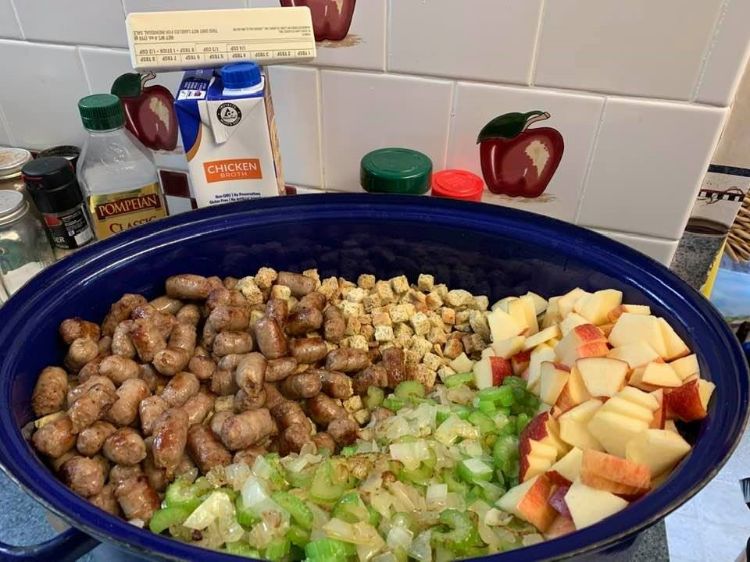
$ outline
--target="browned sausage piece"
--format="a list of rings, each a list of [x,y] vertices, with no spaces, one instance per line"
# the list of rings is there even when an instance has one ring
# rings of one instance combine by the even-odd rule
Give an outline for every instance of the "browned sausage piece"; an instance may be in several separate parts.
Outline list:
[[[265,315],[269,318],[273,318],[280,327],[284,328],[289,312],[287,300],[273,298],[268,300],[265,306]]]
[[[129,520],[138,519],[146,522],[150,520],[153,514],[160,506],[160,500],[158,494],[150,485],[145,475],[124,480],[115,488],[115,496],[124,514],[125,518]]]
[[[335,343],[339,343],[344,337],[346,329],[346,320],[343,314],[339,308],[333,305],[329,305],[325,310],[324,315],[324,335],[326,340]]]
[[[186,452],[183,456],[180,462],[175,470],[175,476],[178,477],[187,473],[194,470],[198,470],[195,464]]]
[[[299,453],[300,449],[307,443],[312,442],[312,438],[308,429],[304,426],[295,424],[289,427],[282,432],[279,438],[278,446],[280,455],[283,456],[293,453]]]
[[[376,424],[386,419],[395,415],[392,411],[386,408],[380,407],[376,407],[371,413],[371,420]]]
[[[102,335],[112,336],[117,325],[121,322],[128,319],[135,308],[148,303],[143,296],[135,294],[125,294],[116,302],[110,307],[110,311],[105,318],[102,325]]]
[[[343,373],[335,371],[317,370],[320,376],[322,384],[322,391],[330,397],[344,400],[353,396],[353,387],[351,378],[347,375]]]
[[[323,314],[319,309],[310,307],[298,307],[295,311],[289,315],[285,328],[286,332],[290,335],[299,336],[303,336],[320,328],[323,323]]]
[[[119,504],[118,504],[114,494],[114,486],[110,484],[106,484],[99,493],[88,498],[91,503],[97,507],[113,515],[118,516],[120,513]]]
[[[312,436],[312,441],[316,444],[318,451],[327,450],[331,453],[334,453],[336,448],[336,444],[332,437],[326,432],[319,432]]]
[[[139,378],[141,371],[140,367],[134,360],[118,355],[114,355],[103,358],[99,366],[99,374],[108,378],[116,385],[120,385],[127,380]]]
[[[313,364],[325,358],[328,352],[327,346],[324,340],[319,337],[310,337],[308,338],[299,338],[291,341],[290,346],[290,350],[293,357],[300,363]]]
[[[166,314],[175,315],[183,306],[182,301],[166,296],[161,296],[149,302],[152,307],[158,311]]]
[[[297,361],[292,357],[283,357],[283,358],[268,360],[265,374],[265,380],[269,382],[277,382],[286,378],[294,372],[297,367]]]
[[[171,406],[182,406],[188,399],[196,394],[200,388],[200,382],[194,374],[183,371],[178,373],[172,378],[164,389],[161,395],[164,400]]]
[[[312,420],[317,424],[323,427],[327,427],[333,420],[347,416],[347,412],[340,403],[323,393],[311,398],[306,401],[306,408]]]
[[[245,390],[240,389],[235,396],[234,403],[234,411],[239,413],[245,411],[259,408],[265,405],[266,399],[266,392],[264,388],[261,388],[260,391],[253,394],[248,394]]]
[[[293,294],[296,298],[302,297],[315,290],[316,286],[316,281],[301,274],[283,271],[278,273],[276,284],[288,286]]]
[[[233,372],[237,367],[242,359],[248,355],[246,354],[231,354],[221,357],[217,364],[219,370],[225,370]]]
[[[103,384],[95,384],[86,392],[72,404],[68,411],[69,416],[73,426],[73,432],[78,433],[103,417],[109,408],[116,401],[116,393],[109,387]]]
[[[226,411],[216,412],[212,417],[209,424],[211,430],[217,437],[220,436],[222,426],[225,421],[234,414],[230,409]]]
[[[187,304],[180,309],[176,314],[177,323],[197,326],[201,318],[201,312],[199,307],[194,304]]]
[[[99,355],[100,357],[104,357],[110,355],[111,351],[112,337],[110,336],[102,336],[97,343]]]
[[[89,497],[101,492],[105,482],[106,473],[102,464],[96,460],[87,457],[79,456],[74,456],[63,464],[60,470],[60,476],[64,483],[73,491],[77,494],[83,497]]]
[[[307,417],[299,403],[289,400],[286,400],[274,406],[271,413],[279,427],[283,430],[293,425],[300,425],[312,428],[311,422]]]
[[[326,369],[333,371],[339,371],[347,373],[359,371],[367,367],[370,363],[368,353],[363,350],[350,348],[334,349],[328,353],[326,360]]]
[[[166,470],[168,475],[172,475],[184,454],[189,426],[189,416],[182,408],[171,408],[162,414],[154,425],[152,451],[155,465]]]
[[[220,357],[231,354],[244,354],[252,351],[253,343],[252,338],[250,334],[246,332],[231,332],[227,331],[218,333],[215,338],[213,344],[213,354]]]
[[[72,372],[77,372],[87,363],[93,360],[98,356],[99,352],[98,346],[96,342],[88,338],[78,338],[72,342],[69,348],[64,361],[65,366]]]
[[[166,292],[169,297],[185,300],[205,300],[208,296],[213,286],[206,277],[190,274],[180,274],[168,278],[165,284]]]
[[[153,361],[156,353],[166,348],[166,339],[157,327],[151,320],[145,319],[138,319],[133,321],[133,325],[130,332],[130,338],[141,360],[147,363]]]
[[[255,326],[255,335],[257,344],[260,351],[267,359],[276,359],[287,355],[287,341],[283,331],[275,320],[271,318],[265,317],[259,320]]]
[[[168,349],[179,349],[185,351],[190,357],[194,353],[197,340],[197,332],[195,326],[187,324],[183,324],[177,323],[172,330],[168,344]]]
[[[200,391],[186,402],[181,408],[187,413],[189,426],[190,425],[203,422],[207,416],[212,410],[214,405],[215,397],[214,395],[204,391]]]
[[[58,458],[73,448],[76,442],[76,437],[73,432],[73,426],[69,416],[64,417],[46,424],[35,432],[32,437],[32,442],[37,451],[52,458]]]
[[[265,403],[265,407],[269,409],[269,410],[278,404],[286,400],[283,396],[279,391],[275,384],[265,383],[264,388],[266,396]]]
[[[128,426],[133,424],[138,417],[139,409],[139,404],[150,395],[147,383],[139,378],[126,380],[117,390],[116,393],[118,398],[107,413],[107,419],[120,426]]]
[[[389,388],[395,388],[401,382],[407,380],[407,375],[404,360],[404,354],[402,350],[394,347],[383,350],[382,355],[382,363],[386,370]]]
[[[32,409],[37,417],[48,415],[64,409],[68,385],[67,373],[62,369],[58,367],[46,367],[41,372],[35,386],[31,399]]]
[[[257,457],[266,454],[268,451],[263,447],[249,447],[249,448],[242,450],[236,452],[232,460],[233,464],[245,464],[252,467]]]
[[[136,355],[136,350],[133,344],[130,336],[130,332],[133,326],[133,320],[126,320],[117,324],[117,325],[112,336],[111,350],[113,354],[133,359]]]
[[[92,322],[84,320],[78,317],[63,320],[60,325],[59,332],[64,342],[69,345],[75,340],[81,338],[87,338],[97,342],[100,337],[100,329],[98,325]]]
[[[354,443],[357,439],[359,428],[357,423],[348,417],[334,419],[328,426],[327,431],[338,445],[342,446]]]
[[[76,448],[81,454],[90,457],[96,455],[101,449],[105,441],[110,435],[116,431],[116,427],[109,423],[104,421],[98,421],[81,431],[78,435],[76,442]]]
[[[232,456],[210,429],[202,425],[195,425],[190,428],[188,435],[187,447],[188,453],[199,469],[204,474],[208,472],[213,468],[217,466],[228,466],[232,461]]]
[[[169,382],[167,378],[162,376],[149,364],[141,364],[139,367],[139,378],[147,383],[150,392],[154,393],[159,389],[164,387]]]
[[[69,389],[66,398],[66,402],[69,407],[73,405],[78,399],[86,393],[94,386],[98,384],[104,385],[114,393],[115,389],[114,383],[109,378],[99,375],[94,375],[89,378],[77,386]]]
[[[265,357],[261,354],[256,352],[247,354],[241,358],[236,367],[235,374],[235,380],[239,388],[245,391],[248,395],[253,396],[261,392],[263,388],[267,363]]]
[[[170,406],[161,396],[154,395],[142,400],[139,405],[139,414],[142,433],[147,436],[152,434],[155,422]]]
[[[367,391],[370,386],[381,388],[386,388],[388,384],[387,372],[385,368],[382,364],[376,364],[368,367],[364,370],[358,373],[352,378],[353,390],[355,394],[363,396],[367,394]]]
[[[99,356],[85,365],[81,369],[78,374],[78,380],[79,384],[84,383],[92,377],[99,375],[99,368],[101,363],[104,358],[103,356]]]
[[[217,364],[208,356],[195,355],[190,360],[187,367],[187,370],[195,375],[198,379],[202,381],[210,379],[216,370]]]
[[[143,471],[140,465],[127,466],[121,465],[114,465],[110,471],[109,476],[109,482],[115,486],[128,479],[132,478],[136,478],[143,475]]]
[[[229,276],[223,279],[223,283],[224,287],[231,290],[231,289],[235,289],[235,288],[238,283],[239,279]]]
[[[131,320],[143,319],[151,321],[158,330],[164,339],[168,339],[174,326],[178,323],[175,317],[172,315],[160,312],[151,305],[147,304],[135,308],[131,314]]]
[[[222,396],[234,395],[238,390],[233,373],[231,371],[218,369],[214,373],[211,379],[211,384],[210,388],[213,393]]]
[[[250,320],[250,312],[246,306],[219,305],[212,310],[207,320],[217,332],[226,331],[243,331],[248,329]]]
[[[325,295],[317,291],[313,291],[300,299],[298,306],[304,308],[313,308],[317,309],[321,311],[325,308],[327,300]]]
[[[229,450],[234,451],[246,448],[256,444],[277,432],[277,427],[268,410],[264,408],[251,410],[232,416],[225,420],[221,430],[221,439],[224,444]]]
[[[120,428],[107,438],[104,443],[102,450],[105,457],[114,463],[124,465],[135,465],[141,462],[146,456],[146,447],[142,437],[133,428]]]
[[[182,349],[171,349],[169,348],[156,353],[152,363],[155,369],[161,374],[167,376],[172,376],[186,368],[190,359],[190,354]]]
[[[322,385],[319,375],[316,373],[307,371],[300,374],[292,375],[280,383],[280,390],[283,395],[290,399],[295,400],[309,398],[320,393]]]
[[[149,437],[146,443],[147,449],[147,455],[143,462],[143,471],[151,487],[158,492],[163,492],[166,488],[170,480],[165,469],[156,466],[155,462],[154,462],[152,449],[148,442],[153,439]]]

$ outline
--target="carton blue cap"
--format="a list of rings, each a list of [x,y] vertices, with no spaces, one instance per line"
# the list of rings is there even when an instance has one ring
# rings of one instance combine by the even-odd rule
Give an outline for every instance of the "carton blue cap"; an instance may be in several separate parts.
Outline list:
[[[224,88],[229,89],[241,89],[253,87],[261,83],[262,79],[260,67],[256,64],[251,62],[240,62],[226,65],[221,68],[221,76]]]

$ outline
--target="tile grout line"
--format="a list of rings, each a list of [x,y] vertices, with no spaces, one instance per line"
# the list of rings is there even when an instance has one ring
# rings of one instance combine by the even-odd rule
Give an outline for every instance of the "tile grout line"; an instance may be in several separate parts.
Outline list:
[[[689,97],[689,102],[695,102],[699,91],[703,83],[707,69],[709,59],[717,42],[721,29],[726,18],[731,0],[723,0],[714,23],[713,31],[709,40],[706,45],[702,54],[699,71],[696,77],[696,80]]]
[[[83,74],[90,94],[94,94],[93,90],[91,80],[89,76],[88,70],[81,53],[81,47],[76,45],[76,53],[78,60],[81,65]]]
[[[6,132],[8,136],[9,146],[17,146],[17,142],[8,122],[1,104],[0,107],[0,123]]]
[[[544,18],[546,7],[546,0],[541,0],[539,15],[537,23],[537,27],[535,35],[535,39],[527,82],[530,87],[535,85],[536,70],[538,59]]]
[[[451,138],[453,132],[454,118],[455,116],[458,98],[458,83],[454,81],[451,88],[451,100],[449,112],[446,135],[445,148],[443,154],[443,168],[448,168],[448,156]]]
[[[17,9],[15,5],[15,0],[9,0],[13,13],[21,35],[21,39],[26,40],[26,36],[22,26],[20,17]]]
[[[389,54],[388,52],[390,43],[392,26],[391,25],[391,17],[392,13],[391,6],[391,0],[384,0],[384,30],[383,53],[383,72],[388,74],[389,68]]]
[[[579,193],[576,211],[573,221],[574,224],[579,224],[580,217],[586,194],[588,190],[591,172],[598,147],[600,136],[604,121],[606,109],[610,99],[605,97],[602,107],[587,161],[582,185]]]

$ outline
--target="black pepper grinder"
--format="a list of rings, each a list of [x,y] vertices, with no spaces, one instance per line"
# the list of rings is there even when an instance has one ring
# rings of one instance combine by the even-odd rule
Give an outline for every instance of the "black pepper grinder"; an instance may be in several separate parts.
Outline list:
[[[83,204],[83,197],[72,166],[68,159],[61,157],[40,157],[25,164],[22,169],[22,174],[28,190],[42,216],[46,228],[50,235],[56,250],[74,250],[83,246],[95,238]]]

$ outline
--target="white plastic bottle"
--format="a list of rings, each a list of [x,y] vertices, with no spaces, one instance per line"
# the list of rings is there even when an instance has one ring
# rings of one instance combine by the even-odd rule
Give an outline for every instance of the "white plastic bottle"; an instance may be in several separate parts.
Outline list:
[[[124,128],[124,114],[119,97],[109,94],[95,94],[81,99],[78,105],[83,124],[89,134],[78,162],[77,173],[79,181],[83,188],[88,210],[95,233],[99,241],[112,235],[166,216],[167,211],[160,188],[156,169],[146,149]]]

